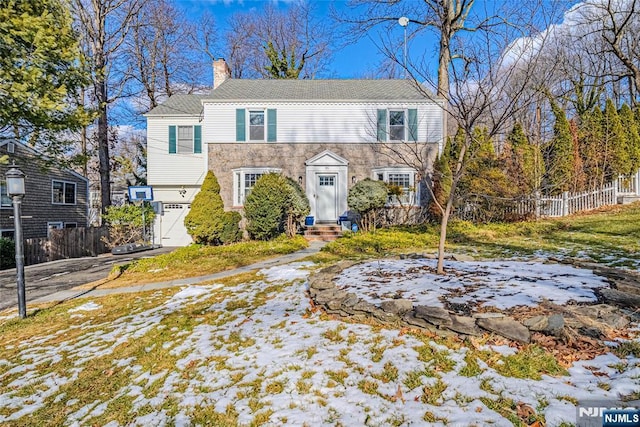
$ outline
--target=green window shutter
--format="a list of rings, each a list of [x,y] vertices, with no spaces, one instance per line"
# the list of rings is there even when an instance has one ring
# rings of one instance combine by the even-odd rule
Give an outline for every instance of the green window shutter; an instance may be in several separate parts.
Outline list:
[[[267,142],[273,142],[277,141],[277,109],[267,109]]]
[[[241,142],[246,141],[246,132],[245,109],[236,109],[236,141]]]
[[[409,140],[415,142],[417,141],[418,133],[417,109],[408,109],[408,120]]]
[[[377,140],[383,142],[387,140],[387,109],[377,109]]]
[[[169,126],[169,154],[173,154],[177,153],[176,140],[176,126]]]
[[[194,140],[194,153],[202,153],[202,144],[201,129],[201,125],[195,125],[193,130]]]

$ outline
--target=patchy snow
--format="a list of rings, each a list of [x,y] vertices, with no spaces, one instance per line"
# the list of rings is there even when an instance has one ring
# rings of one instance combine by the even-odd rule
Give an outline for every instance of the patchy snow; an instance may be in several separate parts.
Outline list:
[[[0,352],[4,358],[0,366],[0,423],[17,420],[27,424],[29,415],[48,405],[58,405],[66,414],[64,425],[89,425],[101,423],[113,427],[121,426],[109,413],[110,403],[123,400],[132,402],[126,425],[195,425],[194,414],[235,413],[238,425],[248,425],[260,418],[269,425],[425,425],[425,419],[436,419],[438,425],[512,425],[508,419],[488,406],[504,397],[529,405],[545,416],[547,426],[576,422],[575,399],[610,399],[640,391],[640,359],[629,357],[623,360],[610,353],[572,365],[565,377],[544,376],[539,380],[504,377],[478,358],[479,374],[472,376],[462,375],[470,349],[463,345],[452,347],[400,331],[324,319],[320,314],[311,312],[304,281],[311,265],[300,263],[264,269],[260,280],[235,285],[186,286],[169,297],[154,296],[156,305],[101,324],[100,316],[62,331],[50,332],[24,341],[8,356],[3,352],[11,346],[0,344]],[[391,295],[401,294],[425,305],[441,296],[469,302],[479,298],[485,306],[502,307],[538,303],[542,297],[555,301],[591,301],[594,289],[606,285],[590,272],[565,266],[521,262],[463,263],[447,265],[462,273],[458,276],[438,277],[428,273],[429,261],[375,261],[348,269],[339,278],[340,285],[375,302]],[[111,357],[112,371],[129,378],[119,389],[85,396],[73,395],[73,383],[97,361]],[[185,316],[193,316],[196,303],[202,316],[188,328],[177,327]],[[507,346],[486,346],[500,360],[513,351]],[[142,346],[136,357],[119,352],[133,344]],[[449,362],[445,369],[433,358],[423,359],[425,353],[438,353],[438,358]],[[36,394],[25,393],[28,387]]]
[[[81,311],[91,311],[100,309],[101,307],[100,305],[94,302],[89,302],[74,308],[68,310],[69,313]]]
[[[507,309],[519,306],[533,306],[545,299],[561,306],[569,302],[597,302],[594,289],[610,286],[606,281],[589,270],[579,269],[569,265],[540,263],[517,261],[499,261],[447,262],[445,271],[449,274],[435,275],[436,260],[424,259],[422,260],[383,260],[364,263],[348,268],[336,281],[338,288],[345,289],[356,293],[370,303],[378,304],[385,299],[404,298],[411,300],[417,305],[439,306],[444,308],[443,301],[455,304],[467,304],[473,306],[493,307],[497,309]]]

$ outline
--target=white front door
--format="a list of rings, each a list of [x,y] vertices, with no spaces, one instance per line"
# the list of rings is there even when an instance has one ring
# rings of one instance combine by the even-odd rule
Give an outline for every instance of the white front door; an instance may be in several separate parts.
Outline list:
[[[316,174],[316,201],[317,221],[335,221],[338,216],[337,202],[338,174]]]

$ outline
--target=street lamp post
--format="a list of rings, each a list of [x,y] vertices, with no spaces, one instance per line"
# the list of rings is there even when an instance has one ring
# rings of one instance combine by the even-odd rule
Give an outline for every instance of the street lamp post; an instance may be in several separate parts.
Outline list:
[[[17,278],[18,306],[19,316],[24,319],[26,316],[26,302],[24,272],[24,248],[22,224],[21,211],[22,200],[25,194],[25,176],[23,172],[16,167],[14,163],[6,173],[5,178],[6,176],[7,193],[12,199],[14,211],[14,227],[15,251]]]
[[[404,77],[406,80],[407,74],[407,27],[409,22],[410,22],[409,18],[403,16],[398,19],[398,24],[404,28]]]

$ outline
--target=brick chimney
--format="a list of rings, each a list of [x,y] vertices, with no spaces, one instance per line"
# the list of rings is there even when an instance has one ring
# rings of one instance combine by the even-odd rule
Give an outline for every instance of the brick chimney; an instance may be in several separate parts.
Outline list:
[[[231,71],[226,62],[223,58],[221,58],[213,61],[213,88],[214,90],[221,84],[229,78],[231,78]]]

